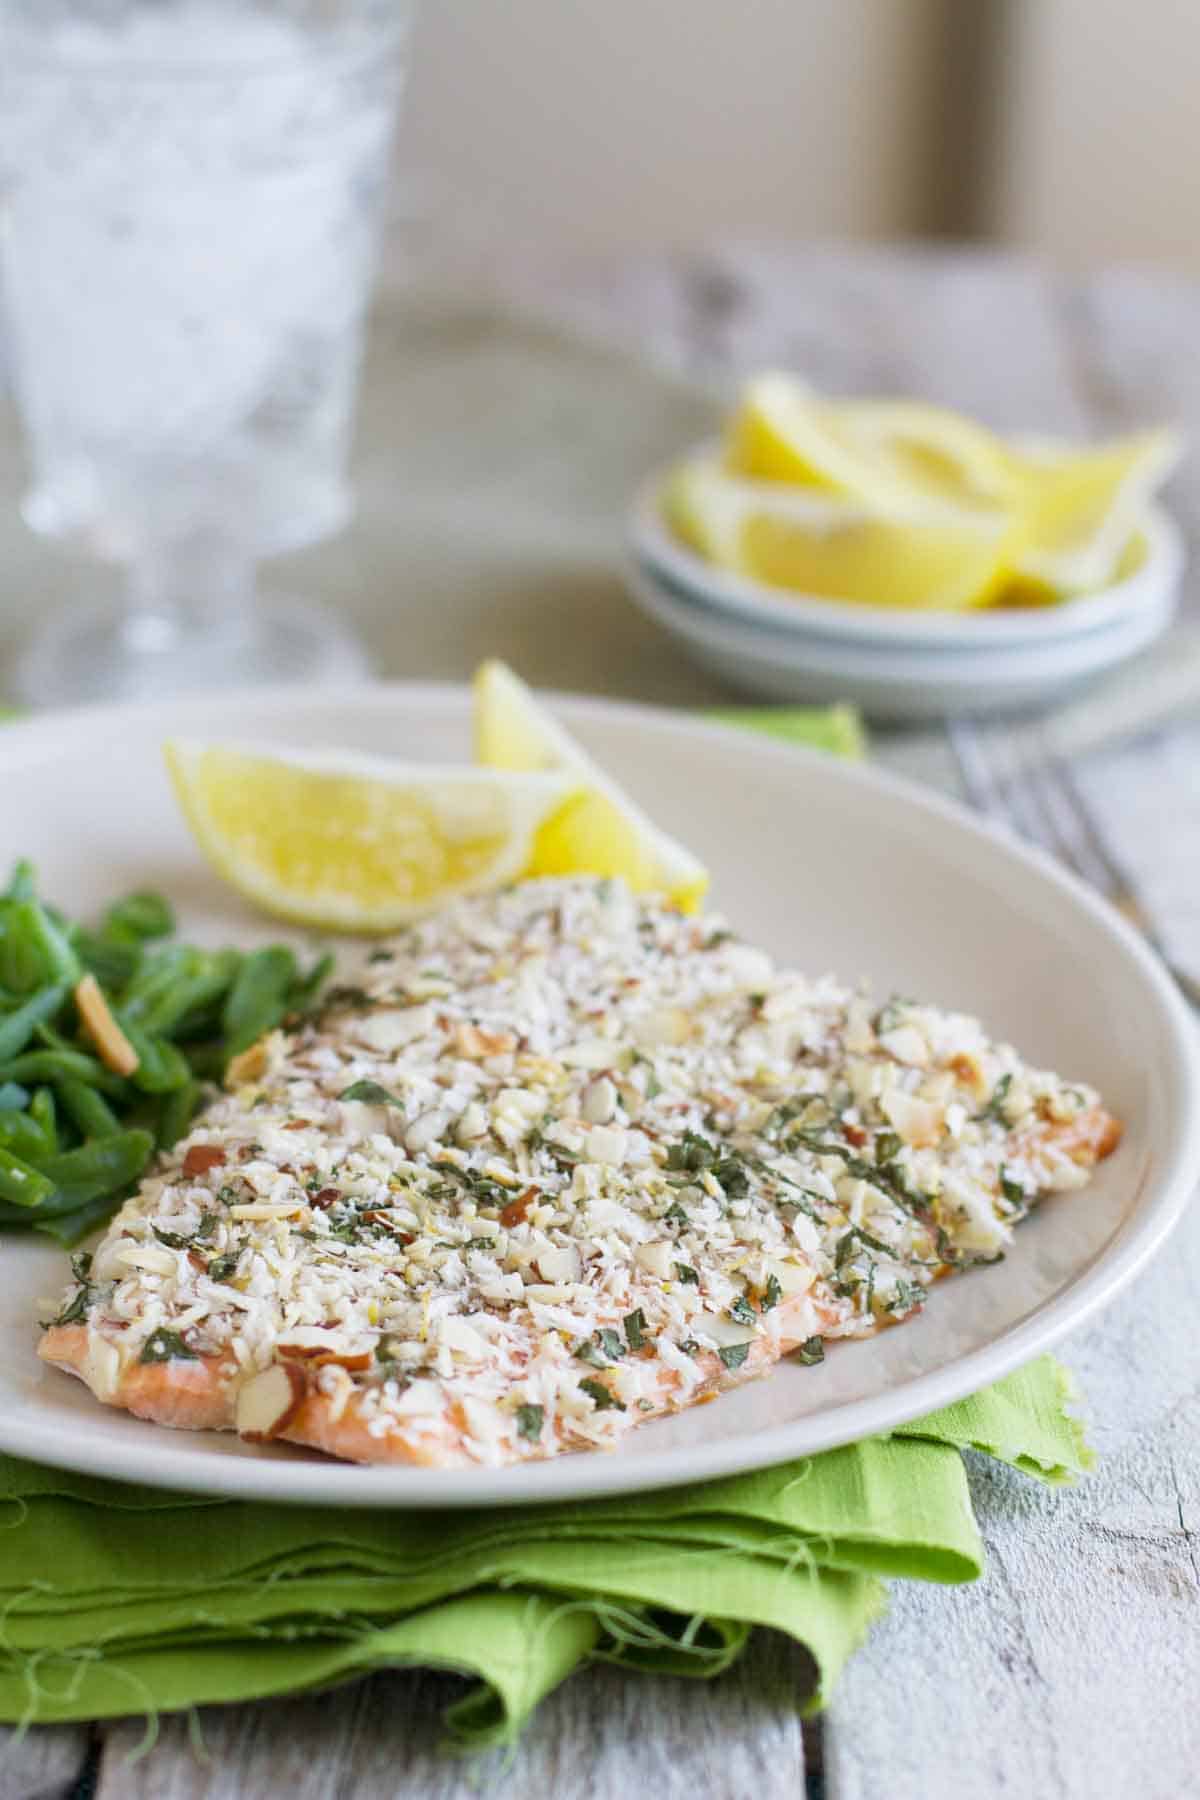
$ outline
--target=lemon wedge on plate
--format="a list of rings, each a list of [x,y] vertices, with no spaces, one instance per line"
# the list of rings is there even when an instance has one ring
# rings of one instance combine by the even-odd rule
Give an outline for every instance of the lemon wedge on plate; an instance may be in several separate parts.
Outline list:
[[[580,783],[568,772],[512,772],[496,768],[451,768],[341,752],[319,752],[175,740],[164,749],[179,802],[199,844],[220,874],[244,896],[277,916],[313,926],[360,932],[386,932],[456,896],[495,888],[540,868],[562,836],[557,822]]]
[[[708,872],[692,853],[654,825],[642,810],[602,771],[506,665],[493,659],[480,666],[474,679],[474,729],[477,760],[491,769],[515,772],[551,771],[568,778],[576,791],[537,834],[528,875],[584,874],[624,878],[634,892],[662,892],[685,911],[696,908],[708,887]]]
[[[1012,467],[1021,485],[1021,545],[1014,559],[1012,598],[1034,603],[1101,588],[1119,578],[1148,498],[1174,468],[1182,453],[1182,438],[1167,429],[1138,434],[1089,449],[1050,447],[1011,454]]]
[[[664,516],[678,536],[706,559],[762,583],[812,597],[884,607],[959,611],[988,604],[1006,580],[1015,527],[1012,513],[933,509],[901,520],[831,496],[731,478],[712,460],[696,459],[676,471],[663,493]]]
[[[1018,484],[1002,443],[983,426],[947,409],[907,400],[833,402],[813,395],[797,377],[768,373],[750,382],[727,435],[724,464],[731,475],[824,490],[857,501],[874,512],[900,517],[938,505],[961,510],[1004,508],[1012,502]]]

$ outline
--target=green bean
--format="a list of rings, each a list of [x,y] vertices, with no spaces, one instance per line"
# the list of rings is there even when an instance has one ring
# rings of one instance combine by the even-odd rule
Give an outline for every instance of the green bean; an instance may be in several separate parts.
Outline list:
[[[98,1226],[106,1223],[117,1209],[123,1196],[119,1193],[102,1197],[91,1203],[59,1217],[45,1217],[39,1212],[30,1213],[27,1223],[41,1234],[53,1238],[65,1248],[74,1248]],[[11,1230],[13,1226],[0,1215],[0,1227]]]
[[[138,1058],[138,1065],[130,1077],[135,1087],[146,1093],[161,1094],[182,1086],[190,1079],[191,1072],[184,1054],[166,1039],[152,1034],[118,1014],[118,1020]]]
[[[48,1203],[47,1216],[59,1216],[124,1188],[142,1172],[153,1151],[153,1138],[148,1131],[120,1131],[47,1159],[41,1164],[41,1175],[52,1184],[53,1200]]]
[[[48,973],[40,945],[16,915],[15,905],[9,904],[0,909],[0,985],[17,997],[24,997],[45,983]]]
[[[20,1208],[32,1208],[42,1205],[54,1191],[56,1184],[53,1177],[33,1167],[0,1144],[0,1198]]]
[[[71,1079],[81,1080],[109,1095],[121,1095],[128,1092],[127,1084],[108,1070],[96,1059],[82,1052],[71,1050],[45,1049],[27,1052],[0,1067],[0,1082],[13,1081],[24,1083],[50,1082],[55,1083]]]
[[[96,1090],[83,1082],[69,1080],[61,1083],[59,1091],[64,1108],[86,1139],[105,1138],[121,1130],[121,1122],[106,1102]]]
[[[33,898],[36,891],[35,871],[32,863],[27,859],[20,859],[14,866],[2,898],[6,900],[20,900]]]
[[[141,1013],[140,1022],[147,1031],[175,1037],[191,1014],[202,1020],[226,994],[237,973],[241,958],[238,952],[218,952],[204,957],[191,974],[186,974]]]
[[[42,1085],[34,1091],[29,1101],[29,1116],[37,1123],[48,1143],[51,1153],[56,1153],[60,1147],[58,1136],[56,1103],[52,1089]]]
[[[65,1004],[69,990],[65,983],[60,982],[33,995],[13,1012],[0,1021],[0,1062],[9,1062],[25,1048],[37,1027],[55,1016]]]
[[[154,939],[170,935],[175,930],[175,919],[169,903],[164,896],[150,890],[142,890],[130,894],[110,907],[104,916],[102,931],[116,937],[130,937],[140,940]]]
[[[0,1085],[0,1112],[23,1110],[29,1102],[28,1091],[15,1082],[7,1081]]]
[[[140,941],[124,942],[101,934],[81,931],[76,934],[75,949],[85,967],[94,975],[102,987],[108,991],[124,989],[135,978],[142,960]]]
[[[306,1012],[324,985],[334,966],[334,956],[327,952],[317,960],[307,974],[301,977],[292,985],[287,997],[287,1011]]]
[[[201,1042],[186,1044],[185,1053],[193,1075],[200,1080],[219,1082],[223,1079],[227,1062],[224,1041],[210,1039]]]
[[[46,973],[44,978],[74,985],[82,973],[81,965],[64,932],[54,924],[36,900],[31,898],[13,903],[9,910],[9,921],[14,931],[26,934],[39,949]]]
[[[225,1003],[222,1019],[227,1056],[232,1057],[248,1047],[280,1021],[286,1008],[288,992],[296,977],[296,961],[291,949],[275,944],[245,956]]]
[[[194,974],[203,953],[187,946],[171,945],[144,954],[137,973],[120,998],[121,1010],[135,1020],[142,1018],[182,978]]]
[[[55,1146],[32,1116],[26,1113],[7,1113],[0,1116],[0,1145],[37,1166],[45,1157],[54,1153]]]
[[[168,1150],[184,1135],[190,1125],[198,1104],[200,1091],[199,1082],[190,1078],[186,1084],[165,1095],[160,1104],[156,1133],[157,1147],[161,1150]]]

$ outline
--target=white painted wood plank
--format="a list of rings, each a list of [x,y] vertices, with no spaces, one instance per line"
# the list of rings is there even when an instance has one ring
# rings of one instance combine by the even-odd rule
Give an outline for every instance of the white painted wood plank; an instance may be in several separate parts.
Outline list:
[[[972,1490],[988,1547],[988,1570],[980,1584],[956,1591],[905,1583],[893,1587],[891,1611],[846,1670],[837,1696],[826,1748],[834,1800],[942,1800],[992,1800],[1004,1794],[1032,1794],[1043,1800],[1092,1800],[1135,1793],[1142,1800],[1172,1800],[1195,1791],[1200,1765],[1200,1371],[1190,1324],[1200,1308],[1200,1210],[1139,1284],[1065,1350],[1088,1398],[1091,1435],[1101,1454],[1097,1471],[1074,1489],[1051,1491],[974,1458]]]
[[[545,1702],[512,1757],[499,1753],[465,1761],[445,1753],[440,1744],[441,1708],[463,1688],[451,1678],[418,1673],[384,1675],[331,1694],[253,1707],[210,1709],[200,1714],[198,1735],[182,1717],[164,1720],[156,1747],[137,1758],[141,1727],[130,1723],[109,1730],[96,1800],[257,1800],[269,1794],[300,1800],[475,1800],[479,1793],[563,1800],[629,1800],[630,1794],[651,1793],[658,1800],[744,1800],[793,1800],[804,1791],[803,1746],[797,1699],[809,1675],[803,1654],[784,1640],[763,1632],[740,1663],[715,1682],[657,1679],[600,1664],[575,1676]]]
[[[88,1756],[89,1734],[86,1726],[35,1727],[23,1732],[0,1727],[0,1797],[4,1800],[72,1800]]]

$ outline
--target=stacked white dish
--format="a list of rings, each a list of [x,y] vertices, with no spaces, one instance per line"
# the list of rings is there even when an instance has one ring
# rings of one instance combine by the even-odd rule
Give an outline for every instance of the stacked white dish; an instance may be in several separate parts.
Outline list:
[[[875,717],[914,720],[967,712],[977,714],[1018,710],[1061,698],[1142,651],[1168,629],[1176,610],[1184,557],[1180,531],[1158,507],[1147,507],[1139,524],[1140,545],[1126,574],[1103,590],[1050,606],[949,612],[917,611],[846,603],[784,591],[714,566],[684,546],[665,523],[659,501],[668,473],[660,470],[641,488],[629,520],[626,573],[631,594],[642,609],[679,640],[694,660],[738,688],[774,700],[803,702],[852,701]]]

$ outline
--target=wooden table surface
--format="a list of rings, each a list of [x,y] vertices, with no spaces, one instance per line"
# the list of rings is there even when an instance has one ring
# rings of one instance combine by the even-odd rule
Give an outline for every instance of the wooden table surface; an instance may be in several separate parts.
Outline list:
[[[458,1685],[451,1677],[399,1672],[305,1701],[208,1710],[196,1720],[165,1719],[151,1747],[140,1725],[32,1730],[0,1740],[0,1800],[249,1800],[281,1794],[292,1800],[463,1800],[482,1792],[534,1800],[622,1800],[648,1790],[659,1800],[793,1800],[805,1791],[839,1800],[932,1800],[1034,1795],[1040,1800],[1173,1799],[1200,1788],[1200,1219],[1195,1213],[1139,1285],[1064,1350],[1087,1392],[1100,1469],[1078,1489],[1054,1493],[980,1462],[971,1477],[990,1556],[984,1580],[959,1591],[907,1584],[843,1678],[828,1716],[801,1729],[795,1703],[806,1677],[802,1651],[761,1632],[740,1664],[715,1683],[653,1680],[599,1666],[579,1673],[544,1704],[512,1759],[465,1767],[438,1752],[438,1714]],[[1106,431],[1165,416],[1184,420],[1200,442],[1200,292],[1185,282],[1119,272],[1072,280],[991,255],[731,249],[700,258],[652,258],[577,277],[526,267],[505,285],[525,301],[588,332],[632,344],[671,368],[706,378],[777,363],[799,366],[832,390],[914,392],[976,409],[1000,427]],[[1080,760],[1075,771],[1117,849],[1133,869],[1173,955],[1200,972],[1200,727],[1187,718]],[[599,616],[623,646],[617,677],[591,641],[561,647],[560,685],[662,698],[664,654],[614,591]],[[1200,455],[1176,479],[1171,499],[1195,550],[1200,531]],[[403,669],[414,674],[466,672],[421,645],[419,618],[408,618]],[[670,698],[701,703],[715,697],[711,682],[670,660]],[[905,742],[883,739],[880,755],[903,763]]]

